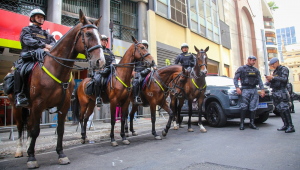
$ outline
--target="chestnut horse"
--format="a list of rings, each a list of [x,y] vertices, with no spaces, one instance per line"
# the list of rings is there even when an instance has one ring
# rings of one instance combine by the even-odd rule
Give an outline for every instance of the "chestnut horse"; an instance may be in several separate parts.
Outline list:
[[[207,56],[206,52],[210,49],[209,48],[208,46],[205,50],[199,50],[196,46],[194,47],[197,53],[196,60],[196,64],[192,69],[189,80],[188,80],[184,86],[183,94],[182,98],[177,99],[174,95],[171,95],[171,103],[170,105],[174,113],[177,111],[177,116],[175,113],[175,115],[179,124],[179,127],[181,127],[182,120],[180,116],[181,109],[186,98],[188,101],[189,114],[188,127],[188,132],[193,132],[193,129],[191,127],[192,105],[194,99],[196,98],[198,102],[198,117],[199,115],[198,123],[201,132],[206,132],[206,129],[203,127],[202,122],[202,104],[205,97],[206,85],[205,76],[206,78],[207,70]],[[174,130],[178,129],[177,126],[176,122],[174,122]],[[177,106],[177,100],[179,100],[179,104]]]
[[[40,132],[40,122],[42,111],[48,108],[58,107],[58,111],[57,144],[56,150],[59,157],[59,164],[66,164],[71,163],[64,153],[62,143],[63,139],[65,118],[70,107],[71,95],[75,85],[71,72],[77,57],[79,53],[86,54],[87,61],[90,60],[90,63],[93,68],[100,63],[100,66],[104,65],[105,61],[100,40],[100,34],[97,29],[101,18],[100,18],[92,25],[85,17],[80,9],[79,16],[80,23],[72,28],[67,34],[62,37],[45,57],[43,63],[39,61],[39,63],[32,72],[32,77],[30,82],[28,85],[28,91],[30,88],[30,93],[29,104],[26,108],[31,110],[29,117],[25,116],[21,113],[25,108],[16,108],[14,102],[14,96],[10,93],[9,99],[13,106],[13,111],[14,117],[17,123],[18,133],[18,145],[15,157],[23,157],[22,148],[22,133],[23,127],[27,122],[28,142],[29,145],[27,149],[28,159],[27,164],[28,168],[37,168],[38,166],[35,156],[35,144]]]
[[[156,106],[158,105],[166,111],[167,111],[169,115],[169,119],[166,128],[163,132],[163,136],[167,136],[166,135],[171,125],[171,121],[173,120],[173,113],[169,106],[168,102],[166,100],[169,95],[169,92],[173,93],[177,93],[177,87],[184,87],[182,86],[187,79],[188,72],[182,66],[176,65],[169,66],[163,67],[156,71],[150,72],[146,79],[145,87],[141,91],[140,95],[143,102],[142,106],[146,107],[150,106],[151,115],[152,129],[152,133],[156,139],[161,140],[161,136],[157,135],[155,128],[156,114]],[[138,105],[133,105],[130,114],[130,130],[133,136],[137,135],[133,128],[133,123],[134,113],[138,110]],[[127,137],[128,135],[128,127],[127,120],[128,114],[126,114],[126,118],[125,131]],[[131,93],[130,98],[131,102],[133,103],[134,97]]]
[[[104,103],[110,103],[111,117],[111,131],[110,135],[111,139],[111,146],[117,146],[118,144],[114,138],[115,116],[117,103],[122,107],[121,113],[122,117],[121,127],[121,134],[123,144],[130,144],[125,135],[124,128],[125,120],[124,111],[128,109],[129,104],[129,100],[127,100],[130,94],[131,88],[130,86],[131,74],[133,70],[133,65],[135,60],[143,60],[145,64],[152,67],[155,63],[152,56],[148,52],[144,45],[140,43],[132,36],[133,43],[126,52],[121,60],[119,64],[115,64],[116,68],[113,67],[110,80],[105,88],[105,92],[101,94]],[[87,95],[85,92],[85,87],[92,78],[85,78],[80,84],[75,92],[75,96],[74,105],[79,106],[74,109],[74,113],[80,121],[81,127],[81,131],[82,139],[81,141],[84,145],[86,137],[86,127],[89,116],[91,115],[94,109],[95,105],[96,95]]]

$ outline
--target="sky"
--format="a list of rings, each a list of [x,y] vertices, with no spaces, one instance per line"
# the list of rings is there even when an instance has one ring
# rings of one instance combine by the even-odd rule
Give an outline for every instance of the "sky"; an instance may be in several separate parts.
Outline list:
[[[288,27],[295,26],[296,35],[297,43],[300,43],[300,0],[267,0],[267,2],[274,1],[275,1],[276,6],[280,7],[274,11],[273,10],[274,25],[276,29],[280,28],[284,28]]]

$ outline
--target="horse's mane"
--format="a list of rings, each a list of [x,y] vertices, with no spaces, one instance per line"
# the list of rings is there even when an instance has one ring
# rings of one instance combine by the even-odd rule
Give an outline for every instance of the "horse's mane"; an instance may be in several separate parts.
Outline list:
[[[75,28],[78,24],[74,26],[70,29],[70,30],[59,39],[52,48],[50,52],[54,50],[55,48],[56,47],[57,47],[62,40],[72,31],[74,30],[72,29],[76,29]]]

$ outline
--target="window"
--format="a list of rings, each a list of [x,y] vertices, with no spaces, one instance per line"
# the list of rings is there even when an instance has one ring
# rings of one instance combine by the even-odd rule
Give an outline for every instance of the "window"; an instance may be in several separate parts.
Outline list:
[[[198,32],[198,25],[197,16],[197,12],[196,5],[197,7],[196,0],[190,0],[190,7],[191,23],[191,30],[195,32]]]
[[[187,15],[186,6],[186,1],[184,0],[170,0],[171,6],[171,19],[182,25],[187,26],[187,17],[186,13]]]
[[[167,0],[157,0],[157,13],[161,14],[162,16],[167,17],[168,13],[167,15],[168,11],[168,5]]]

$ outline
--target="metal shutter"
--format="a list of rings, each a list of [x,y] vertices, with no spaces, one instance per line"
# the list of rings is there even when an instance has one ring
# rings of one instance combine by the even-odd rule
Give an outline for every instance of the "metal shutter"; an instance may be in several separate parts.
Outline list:
[[[177,53],[173,51],[168,50],[163,48],[157,47],[157,63],[158,69],[168,65],[170,65],[174,64],[175,59],[178,54],[179,54],[181,53]]]

